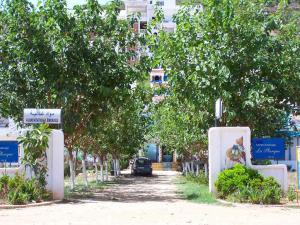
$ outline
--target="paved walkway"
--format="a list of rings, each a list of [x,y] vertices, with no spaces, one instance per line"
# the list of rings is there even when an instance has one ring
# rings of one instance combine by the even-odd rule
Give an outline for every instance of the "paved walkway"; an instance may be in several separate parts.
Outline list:
[[[239,207],[216,205],[209,205],[192,203],[181,199],[176,193],[176,188],[173,183],[176,173],[172,172],[157,173],[152,177],[136,177],[127,176],[121,180],[120,184],[98,195],[93,199],[75,202],[70,202],[41,207],[18,209],[0,210],[0,225],[84,225],[82,224],[92,225],[167,225],[165,224],[176,225],[193,224],[198,225],[300,225],[300,209],[277,207],[254,206],[244,205]]]

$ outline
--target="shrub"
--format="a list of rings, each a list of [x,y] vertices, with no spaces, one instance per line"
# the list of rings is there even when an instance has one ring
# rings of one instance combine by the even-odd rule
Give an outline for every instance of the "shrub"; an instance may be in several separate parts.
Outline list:
[[[7,175],[2,175],[4,176],[0,177],[0,198],[4,198],[7,195],[8,189],[9,176]]]
[[[281,194],[281,189],[279,184],[275,181],[273,177],[264,178],[255,170],[246,167],[238,164],[233,167],[233,168],[225,170],[221,172],[215,184],[218,192],[218,196],[232,201],[245,202],[250,202],[256,204],[276,204],[280,202]]]
[[[0,178],[0,182],[1,192],[0,190],[1,197],[11,204],[25,204],[31,202],[38,202],[49,198],[49,194],[39,183],[36,178],[29,179],[25,179],[24,176],[21,176],[17,174],[13,177],[10,177],[6,176],[6,175]]]
[[[280,201],[282,194],[281,188],[277,181],[272,177],[265,178],[262,184],[261,195],[262,197],[261,202],[265,204],[276,204],[280,203]]]
[[[296,198],[296,194],[295,187],[293,186],[289,186],[288,190],[286,194],[289,201],[293,202]]]
[[[215,184],[216,187],[218,192],[218,196],[221,198],[224,198],[236,192],[239,192],[244,191],[243,189],[248,186],[249,181],[252,180],[263,180],[263,178],[258,172],[258,171],[248,168],[239,164],[236,164],[233,168],[225,170],[219,174],[218,178]]]

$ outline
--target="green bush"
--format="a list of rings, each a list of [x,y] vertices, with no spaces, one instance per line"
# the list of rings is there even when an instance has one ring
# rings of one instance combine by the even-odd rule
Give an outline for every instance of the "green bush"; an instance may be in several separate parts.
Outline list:
[[[39,202],[43,200],[48,199],[50,195],[49,194],[39,183],[36,178],[29,179],[25,179],[24,176],[21,176],[17,174],[13,177],[9,177],[5,175],[0,178],[0,196],[9,203],[12,204],[26,204],[32,202]]]
[[[225,170],[219,174],[218,179],[215,184],[219,197],[233,201],[242,202],[250,202],[256,204],[276,204],[280,202],[281,196],[281,189],[279,184],[275,181],[273,177],[265,178],[258,173],[258,171],[248,168],[237,163],[233,168]]]
[[[286,194],[289,201],[293,202],[296,198],[296,193],[295,189],[297,189],[293,186],[289,186],[288,190]]]
[[[225,198],[230,195],[231,195],[236,192],[240,192],[243,191],[244,187],[247,187],[249,182],[252,180],[263,180],[263,178],[258,172],[258,171],[248,168],[239,164],[238,164],[233,167],[233,168],[225,170],[219,174],[218,179],[215,184],[216,187],[218,192],[218,196],[221,198]]]

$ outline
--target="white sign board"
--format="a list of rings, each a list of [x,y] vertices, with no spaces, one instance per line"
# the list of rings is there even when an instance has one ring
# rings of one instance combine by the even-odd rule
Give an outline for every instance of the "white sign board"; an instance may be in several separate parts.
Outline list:
[[[215,105],[215,118],[217,119],[221,119],[223,112],[223,103],[220,97],[216,102]]]
[[[53,124],[61,124],[61,109],[24,109],[24,123],[27,124],[38,124],[42,123]]]
[[[7,127],[9,127],[9,119],[7,118],[0,117],[0,128]]]

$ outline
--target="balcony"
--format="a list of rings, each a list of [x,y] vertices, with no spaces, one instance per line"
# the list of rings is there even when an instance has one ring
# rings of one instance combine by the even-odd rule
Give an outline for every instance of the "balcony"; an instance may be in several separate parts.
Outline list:
[[[125,0],[125,8],[127,12],[127,14],[140,13],[146,13],[147,11],[147,0]]]

